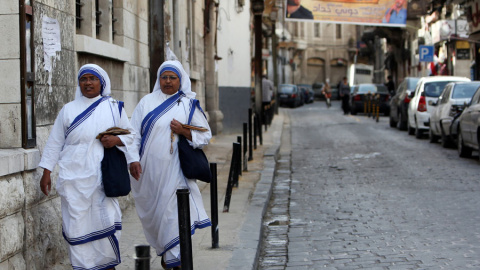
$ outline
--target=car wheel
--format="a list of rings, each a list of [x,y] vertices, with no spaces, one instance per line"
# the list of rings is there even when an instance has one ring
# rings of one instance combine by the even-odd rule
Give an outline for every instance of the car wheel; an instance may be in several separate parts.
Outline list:
[[[461,133],[459,133],[458,138],[458,142],[457,149],[460,157],[465,157],[463,158],[471,157],[472,151],[473,150],[469,147],[464,145],[463,139]]]
[[[439,139],[439,136],[433,134],[433,132],[431,128],[429,130],[429,142],[432,143],[437,143]]]
[[[415,129],[414,132],[415,136],[417,139],[421,139],[423,135],[422,129],[421,131],[418,127],[418,124],[417,124]]]
[[[399,112],[398,115],[398,129],[401,130],[407,130],[407,120],[409,119],[403,119],[405,118],[401,112]]]
[[[409,121],[407,121],[407,125],[408,135],[414,135],[415,133],[415,129],[414,129],[410,126]]]
[[[390,115],[389,120],[390,120],[389,123],[390,127],[395,128],[397,127],[397,121],[394,120],[392,116],[393,115]]]
[[[451,147],[453,143],[451,138],[448,136],[446,136],[442,128],[441,135],[441,146],[445,148],[449,148]]]

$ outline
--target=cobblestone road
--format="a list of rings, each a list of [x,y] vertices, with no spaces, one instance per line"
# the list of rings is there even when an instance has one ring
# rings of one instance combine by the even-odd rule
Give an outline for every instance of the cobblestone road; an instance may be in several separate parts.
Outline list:
[[[379,123],[362,115],[344,116],[336,102],[328,111],[323,103],[318,102],[288,111],[291,120],[286,123],[282,146],[269,210],[265,218],[265,236],[258,269],[480,269],[480,190],[479,165],[476,158],[468,159],[459,158],[455,149],[445,149],[437,144],[430,144],[427,139],[420,140],[388,126],[388,117],[382,117]]]

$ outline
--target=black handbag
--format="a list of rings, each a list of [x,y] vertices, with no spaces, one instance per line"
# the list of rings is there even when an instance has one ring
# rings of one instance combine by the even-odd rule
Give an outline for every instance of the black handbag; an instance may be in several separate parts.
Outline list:
[[[202,149],[192,147],[184,136],[179,135],[178,145],[178,149],[180,164],[183,173],[186,178],[191,179],[197,179],[207,183],[210,183],[212,176],[208,160],[205,154]],[[203,112],[200,107],[198,100],[194,99],[192,105],[187,125],[182,126],[191,129],[202,130],[202,128],[197,127],[193,126],[189,126],[195,109],[198,106],[201,111]],[[204,129],[205,131],[208,129]]]
[[[129,194],[131,190],[130,180],[129,173],[127,167],[127,162],[124,153],[116,147],[110,148],[104,148],[104,157],[101,163],[102,179],[105,193],[107,197],[114,197],[125,196]]]
[[[107,197],[115,197],[126,196],[131,192],[130,178],[125,154],[115,146],[110,148],[104,148],[104,156],[101,162],[102,181],[103,183],[104,191]],[[96,139],[101,139],[102,136],[107,134],[114,135],[130,134],[128,130],[116,127],[112,127],[97,135]],[[119,115],[120,117],[123,106],[123,102],[119,102]],[[113,114],[113,109],[112,111],[112,115],[115,124],[116,117]]]
[[[180,135],[179,134],[178,149],[181,169],[185,177],[189,179],[196,179],[200,180],[204,182],[210,183],[212,176],[208,160],[204,152],[200,149],[195,149],[191,146],[189,144],[187,140],[184,136]]]

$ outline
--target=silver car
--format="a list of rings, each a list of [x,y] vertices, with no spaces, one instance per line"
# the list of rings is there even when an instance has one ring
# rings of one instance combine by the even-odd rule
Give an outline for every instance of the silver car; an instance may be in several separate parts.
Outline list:
[[[458,125],[458,134],[457,145],[460,158],[461,157],[470,157],[472,153],[472,150],[479,150],[479,137],[478,137],[480,125],[480,92],[477,88],[477,90],[471,99],[470,104],[465,108],[459,118]]]
[[[470,103],[470,101],[475,92],[480,86],[480,81],[475,81],[473,82],[453,82],[446,85],[442,93],[437,101],[432,103],[435,108],[430,116],[430,125],[429,134],[430,142],[434,143],[441,139],[441,145],[444,147],[448,147],[452,145],[455,138],[451,136],[457,132],[452,132],[452,123],[455,118],[458,117],[463,110],[466,104]]]
[[[408,119],[407,126],[408,134],[411,135],[415,134],[415,137],[419,139],[422,138],[424,132],[428,132],[430,124],[430,115],[433,111],[435,107],[430,105],[437,100],[446,85],[451,82],[457,82],[464,81],[469,83],[470,79],[464,77],[450,76],[431,76],[429,77],[422,77],[417,84],[415,90],[411,96],[408,108]]]

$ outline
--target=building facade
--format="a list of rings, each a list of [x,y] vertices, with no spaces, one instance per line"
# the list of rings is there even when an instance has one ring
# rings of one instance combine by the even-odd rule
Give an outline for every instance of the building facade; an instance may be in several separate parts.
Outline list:
[[[52,193],[47,197],[40,192],[39,183],[43,170],[38,167],[42,152],[53,124],[60,109],[74,98],[77,81],[77,70],[85,63],[95,63],[105,69],[111,80],[113,98],[125,101],[125,110],[130,117],[139,100],[152,90],[158,68],[163,60],[167,42],[191,76],[192,87],[207,115],[214,134],[222,133],[223,115],[219,108],[219,98],[216,59],[216,29],[217,14],[215,1],[162,0],[146,0],[76,1],[21,0],[17,1],[4,1],[0,7],[0,33],[3,37],[0,41],[0,77],[3,82],[0,91],[0,158],[0,269],[67,269],[69,265],[67,245],[62,235],[60,205],[60,199],[55,190],[55,181],[58,171],[52,173]],[[134,204],[130,195],[119,199],[121,208],[126,209]],[[204,30],[209,24],[215,26],[209,31]]]

